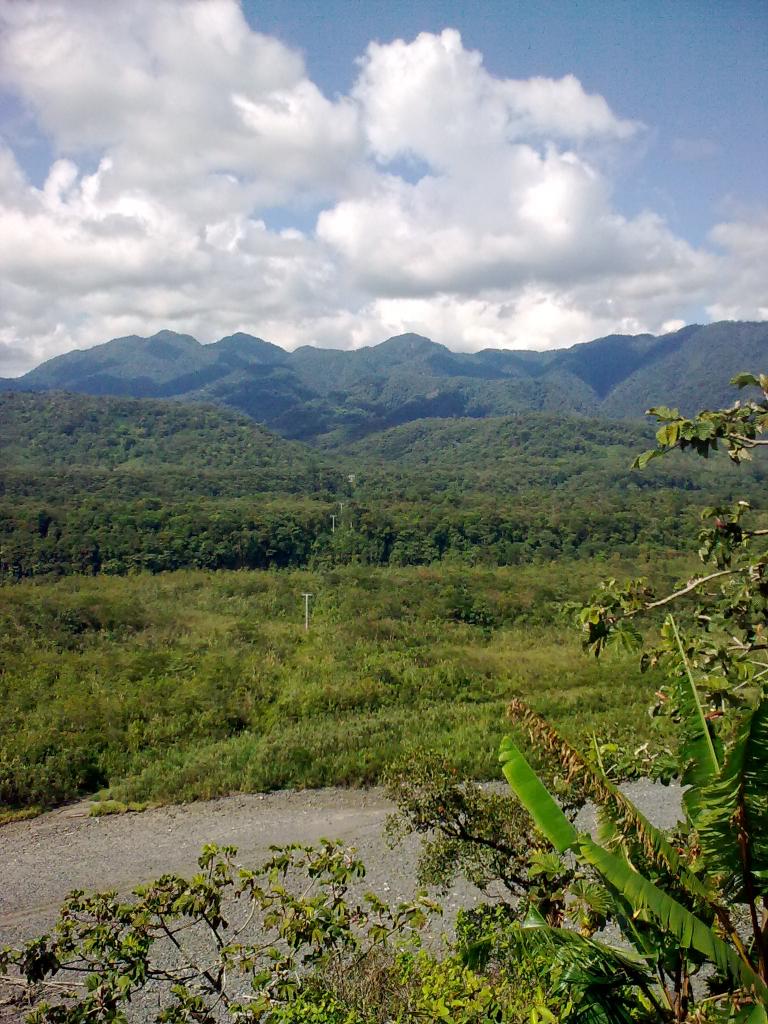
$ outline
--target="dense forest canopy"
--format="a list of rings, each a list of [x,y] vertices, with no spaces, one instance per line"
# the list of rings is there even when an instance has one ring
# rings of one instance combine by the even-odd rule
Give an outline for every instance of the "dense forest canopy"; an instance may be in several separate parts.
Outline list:
[[[77,572],[118,574],[138,570],[298,567],[360,562],[372,565],[426,564],[445,559],[494,565],[681,548],[696,506],[732,497],[733,480],[721,466],[670,460],[641,474],[630,470],[631,457],[653,437],[644,425],[537,412],[484,419],[424,419],[354,442],[328,439],[321,448],[284,440],[235,411],[198,404],[46,393],[0,394],[0,460],[0,572],[7,578]],[[740,479],[747,496],[764,485],[764,468],[757,462]]]

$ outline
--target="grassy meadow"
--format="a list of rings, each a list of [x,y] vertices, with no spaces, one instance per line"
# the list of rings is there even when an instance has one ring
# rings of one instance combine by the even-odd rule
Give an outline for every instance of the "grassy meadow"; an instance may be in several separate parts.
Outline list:
[[[487,569],[443,566],[388,569],[349,567],[321,572],[202,572],[30,581],[0,588],[0,802],[5,810],[52,806],[92,793],[125,802],[185,801],[239,791],[374,783],[392,758],[416,746],[444,749],[470,777],[495,776],[497,743],[504,730],[504,706],[510,695],[522,695],[574,740],[596,734],[636,746],[648,739],[646,709],[657,683],[652,674],[640,675],[635,656],[616,653],[598,663],[581,653],[578,635],[563,602],[586,597],[600,577],[644,570],[628,563],[582,562]],[[303,591],[314,593],[311,631],[303,632]],[[684,562],[666,562],[666,582],[684,575]]]

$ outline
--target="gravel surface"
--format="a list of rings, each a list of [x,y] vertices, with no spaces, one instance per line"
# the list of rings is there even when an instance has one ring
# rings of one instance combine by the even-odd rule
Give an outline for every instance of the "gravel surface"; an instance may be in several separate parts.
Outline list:
[[[412,898],[420,840],[411,837],[391,850],[382,831],[393,806],[379,790],[323,789],[234,796],[211,801],[97,818],[89,817],[89,802],[52,811],[35,819],[0,826],[0,946],[20,944],[50,928],[66,895],[73,889],[116,889],[123,893],[164,873],[194,873],[202,845],[212,842],[237,846],[239,863],[255,866],[268,858],[271,844],[314,843],[323,838],[339,839],[356,848],[368,871],[362,890],[372,890],[391,903]],[[628,794],[654,823],[667,829],[679,819],[680,789],[641,782],[625,787]],[[473,905],[485,897],[474,887],[461,880],[441,900],[446,916],[436,920],[430,934],[434,939],[450,926],[459,908]],[[0,981],[0,1024],[21,1020],[22,1010],[11,1002]],[[131,1019],[142,1023],[154,1017],[143,1000],[132,1010]],[[585,829],[591,828],[595,816],[586,808],[578,824]]]
[[[414,890],[418,842],[410,839],[391,851],[383,835],[384,820],[394,807],[379,790],[322,789],[233,796],[216,800],[96,818],[88,816],[89,803],[74,805],[0,828],[0,945],[14,943],[37,934],[51,925],[64,898],[73,889],[117,889],[123,892],[168,872],[194,872],[201,847],[208,842],[237,846],[239,862],[256,865],[268,856],[269,847],[293,842],[314,843],[323,837],[338,839],[356,847],[367,868],[366,886],[394,901],[410,898]],[[679,789],[640,782],[629,785],[626,790],[653,822],[665,828],[676,822],[680,806]],[[473,902],[479,895],[474,887],[461,883],[447,897],[448,910]],[[586,811],[581,827],[590,828],[590,816]]]

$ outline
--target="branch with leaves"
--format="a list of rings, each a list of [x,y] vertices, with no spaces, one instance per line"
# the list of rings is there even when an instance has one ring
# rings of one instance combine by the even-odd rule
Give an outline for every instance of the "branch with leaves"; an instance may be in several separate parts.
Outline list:
[[[437,907],[423,897],[392,907],[371,893],[352,899],[350,884],[363,878],[365,869],[353,852],[339,843],[324,841],[316,848],[296,845],[274,850],[271,859],[254,870],[236,865],[234,847],[206,846],[199,860],[200,872],[189,879],[170,874],[135,890],[127,900],[111,892],[98,894],[72,893],[64,904],[54,931],[19,948],[0,951],[0,970],[41,995],[29,1018],[33,1024],[83,1024],[96,1020],[119,1019],[125,1007],[141,993],[155,992],[161,1006],[158,1022],[211,1021],[225,1016],[238,1021],[259,1021],[300,995],[314,968],[342,976],[390,945],[406,949]],[[225,918],[225,907],[242,918],[238,923]]]

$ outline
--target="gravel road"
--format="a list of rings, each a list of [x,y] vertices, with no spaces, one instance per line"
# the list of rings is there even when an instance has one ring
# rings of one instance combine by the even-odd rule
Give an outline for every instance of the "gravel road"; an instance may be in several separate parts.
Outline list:
[[[38,934],[52,923],[65,896],[73,889],[117,889],[122,892],[167,872],[194,873],[202,845],[212,842],[237,846],[239,863],[255,865],[268,858],[270,845],[317,842],[321,837],[336,838],[356,847],[369,867],[368,887],[385,891],[395,899],[409,891],[417,854],[416,843],[404,844],[396,853],[389,850],[382,838],[383,823],[393,807],[378,790],[343,790],[327,789],[244,795],[120,815],[90,817],[87,802],[0,828],[0,862],[3,866],[0,890],[0,944],[16,941]]]
[[[382,831],[386,818],[394,808],[380,790],[324,789],[234,796],[212,801],[99,818],[90,817],[87,802],[0,828],[0,946],[19,944],[46,931],[56,919],[61,902],[72,889],[116,889],[125,895],[135,886],[169,872],[193,873],[201,847],[208,842],[237,846],[239,863],[256,865],[268,857],[270,844],[315,843],[323,837],[339,839],[356,847],[368,870],[362,889],[374,891],[393,904],[414,895],[419,840],[412,837],[390,850]],[[665,828],[675,824],[680,810],[680,790],[644,783],[627,786],[627,792],[653,822]],[[458,909],[483,900],[481,892],[461,880],[441,901],[445,913],[427,929],[426,942],[437,941],[442,932],[450,928]],[[27,1012],[22,990],[0,979],[0,1024],[21,1024]],[[162,1004],[162,991],[156,987],[143,992],[132,1002],[128,1017],[132,1024],[147,1024],[155,1018]],[[187,934],[187,948],[197,957],[207,946],[203,935]],[[595,817],[586,807],[579,825],[591,829]],[[158,949],[160,960],[170,952]]]
[[[75,805],[0,828],[0,945],[15,944],[41,933],[52,924],[63,900],[71,889],[117,889],[123,893],[166,872],[193,873],[200,849],[207,841],[237,846],[240,863],[257,864],[267,857],[269,846],[293,842],[314,843],[323,837],[336,838],[356,847],[367,868],[366,887],[394,902],[413,896],[419,840],[409,839],[391,851],[383,836],[383,824],[393,807],[380,790],[323,789],[234,796],[211,801],[97,818],[88,816],[89,803]],[[669,828],[676,822],[680,806],[680,790],[639,782],[627,787],[627,792],[656,824]],[[470,905],[480,898],[479,891],[462,881],[443,900],[449,919],[460,906]],[[587,813],[582,827],[590,827]]]

